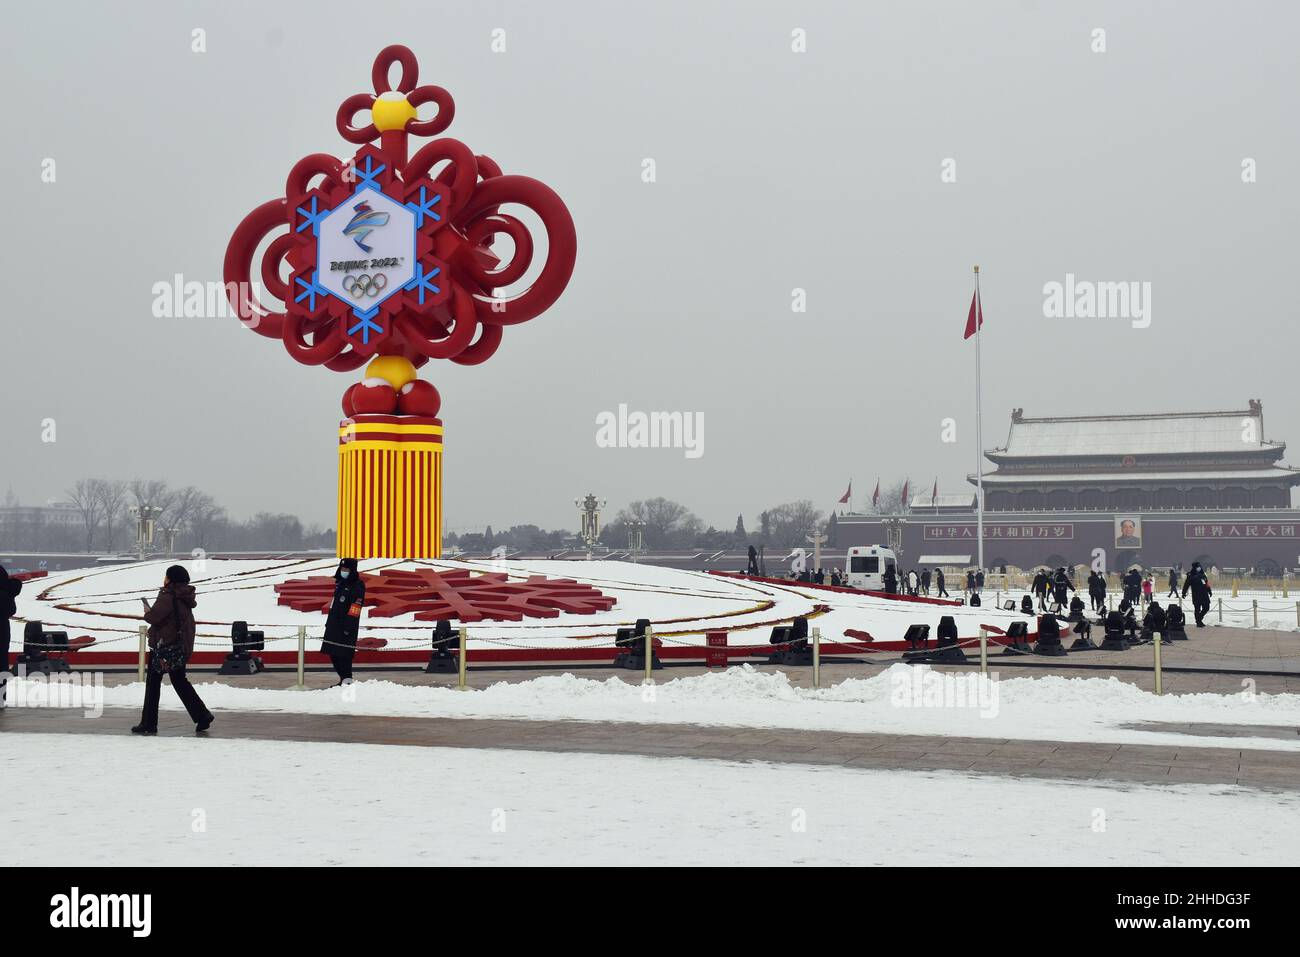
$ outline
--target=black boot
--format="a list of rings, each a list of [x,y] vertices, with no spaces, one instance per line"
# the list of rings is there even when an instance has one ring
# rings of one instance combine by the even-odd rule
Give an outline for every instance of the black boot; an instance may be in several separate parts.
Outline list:
[[[139,724],[131,728],[131,733],[145,735],[156,735],[157,731],[156,728],[146,728],[143,724]]]
[[[203,721],[196,725],[196,734],[201,734],[206,732],[210,727],[215,717],[209,713],[207,717]]]

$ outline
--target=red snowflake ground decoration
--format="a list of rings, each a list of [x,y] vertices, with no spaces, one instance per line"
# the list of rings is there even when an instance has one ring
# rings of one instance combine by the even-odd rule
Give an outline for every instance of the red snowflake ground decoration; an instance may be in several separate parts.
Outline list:
[[[397,570],[361,575],[366,587],[365,606],[372,608],[372,617],[394,617],[411,613],[420,621],[451,619],[463,622],[490,620],[520,621],[524,618],[555,618],[559,613],[590,614],[611,609],[617,601],[589,585],[569,579],[551,579],[534,575],[523,581],[510,581],[505,573],[492,572],[475,575],[464,569],[442,571],[423,569],[417,571]],[[328,612],[335,585],[332,577],[316,576],[288,581],[274,586],[279,596],[278,603],[303,612]]]

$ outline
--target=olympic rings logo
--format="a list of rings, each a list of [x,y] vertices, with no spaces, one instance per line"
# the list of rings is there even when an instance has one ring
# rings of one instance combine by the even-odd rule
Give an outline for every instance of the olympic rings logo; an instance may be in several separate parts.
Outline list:
[[[342,287],[344,291],[356,299],[376,297],[387,285],[387,274],[380,273],[373,276],[362,274],[354,277],[350,275],[343,280]]]

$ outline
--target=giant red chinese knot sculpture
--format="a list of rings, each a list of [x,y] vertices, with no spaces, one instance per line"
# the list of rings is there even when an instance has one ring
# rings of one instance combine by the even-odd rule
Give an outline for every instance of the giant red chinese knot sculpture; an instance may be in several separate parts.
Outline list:
[[[435,358],[468,365],[484,362],[499,348],[505,327],[533,319],[554,304],[568,284],[577,254],[573,222],[562,200],[545,184],[524,176],[503,174],[497,163],[453,138],[435,138],[408,156],[408,136],[435,137],[449,127],[455,112],[451,95],[439,86],[418,86],[418,64],[410,49],[396,44],[380,51],[372,70],[373,92],[348,96],[339,107],[335,125],[345,140],[361,146],[349,161],[318,152],[302,158],[289,172],[283,197],[267,201],[248,214],[234,232],[226,252],[224,278],[241,321],[266,337],[280,340],[296,361],[347,373],[367,364],[366,375],[343,393],[345,420],[340,427],[339,553],[356,557],[438,557],[441,549],[441,399],[433,384],[418,379],[416,370]],[[513,204],[531,209],[546,231],[546,257],[529,286],[516,289],[534,264],[535,238],[522,220],[502,209]],[[493,244],[504,235],[514,247],[505,263],[493,252]],[[282,309],[253,294],[253,276]],[[435,115],[421,120],[417,110],[428,103],[437,107]],[[357,127],[356,115],[367,109],[371,121]],[[395,90],[389,80],[394,64],[401,67]],[[266,244],[254,274],[254,255]]]

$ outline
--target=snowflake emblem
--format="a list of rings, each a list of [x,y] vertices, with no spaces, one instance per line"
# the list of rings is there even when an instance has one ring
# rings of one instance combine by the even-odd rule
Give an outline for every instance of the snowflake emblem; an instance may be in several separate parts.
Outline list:
[[[446,570],[422,569],[418,570],[392,570],[361,576],[366,588],[365,605],[370,608],[372,617],[387,618],[410,614],[420,621],[451,619],[466,623],[487,620],[519,621],[525,618],[553,618],[562,613],[590,614],[611,609],[617,601],[589,585],[569,579],[551,579],[539,575],[512,582],[504,572],[473,573],[465,569]],[[290,580],[275,586],[279,604],[304,612],[328,612],[334,590],[334,579],[328,575]]]

